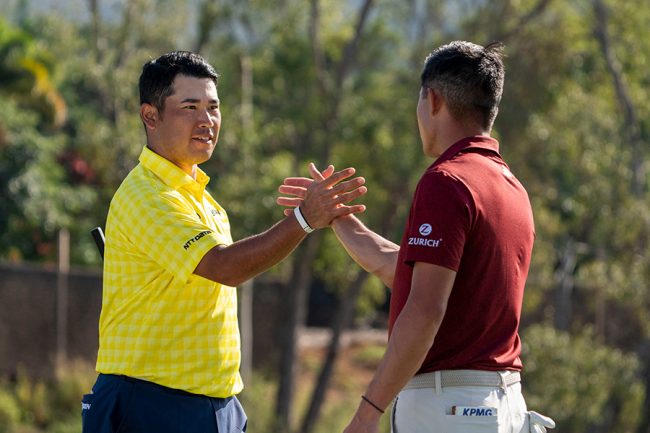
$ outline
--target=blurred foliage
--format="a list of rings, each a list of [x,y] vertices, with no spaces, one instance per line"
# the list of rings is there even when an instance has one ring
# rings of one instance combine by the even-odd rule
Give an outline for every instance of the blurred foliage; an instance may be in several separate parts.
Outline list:
[[[368,368],[373,371],[378,367],[383,357],[386,350],[386,346],[372,345],[367,345],[362,347],[354,354],[353,358],[353,362],[357,365]]]
[[[601,344],[589,328],[573,335],[542,325],[535,325],[528,328],[522,336],[524,344],[522,358],[525,364],[524,391],[529,409],[551,415],[563,431],[580,432],[587,431],[634,432],[642,413],[642,403],[645,395],[644,388],[638,380],[640,365],[636,356]]]
[[[90,364],[74,363],[62,369],[54,379],[48,381],[31,379],[21,374],[14,381],[0,380],[0,433],[81,433],[80,415],[80,405],[81,395],[88,392],[97,376]],[[343,430],[358,402],[358,397],[366,385],[362,379],[351,376],[349,371],[341,367],[338,372],[332,391],[338,397],[328,402],[325,406],[323,420],[316,428],[316,433],[326,433]],[[273,420],[273,405],[268,403],[275,397],[276,381],[256,372],[243,392],[238,397],[249,417],[248,428],[249,433],[265,433]],[[307,356],[301,358],[301,370],[306,372],[300,376],[297,399],[303,403],[308,396],[314,376],[314,369],[308,369],[304,363],[311,358]],[[360,355],[350,354],[355,358],[361,358],[371,363],[374,358],[374,366],[359,365],[354,372],[367,368],[367,375],[376,366],[378,349],[376,346],[368,346],[368,350],[360,346]],[[388,417],[384,417],[381,433],[389,433]],[[318,362],[313,353],[310,362]]]
[[[9,99],[16,99],[22,107],[33,111],[39,115],[43,127],[56,127],[61,125],[66,118],[67,105],[52,81],[51,74],[52,67],[56,62],[49,52],[37,42],[29,32],[13,27],[0,16],[0,84],[0,94]]]
[[[0,433],[8,433],[20,422],[20,407],[13,394],[0,388]]]
[[[4,104],[0,104],[0,129],[4,138],[0,144],[0,180],[0,192],[3,198],[0,202],[0,240],[2,244],[3,254],[10,258],[52,258],[56,251],[53,240],[58,229],[64,227],[73,227],[77,217],[96,202],[96,193],[92,187],[85,185],[73,185],[68,182],[65,167],[60,163],[65,137],[61,134],[44,134],[38,131],[38,116],[29,111],[22,110],[9,99]]]
[[[399,241],[415,183],[430,162],[422,156],[415,118],[419,71],[426,54],[434,47],[457,38],[483,43],[499,38],[506,43],[506,86],[494,132],[506,160],[528,189],[534,209],[537,236],[524,305],[522,329],[531,407],[558,418],[562,432],[605,431],[634,431],[650,369],[650,309],[648,243],[650,239],[650,210],[646,194],[632,194],[634,156],[625,129],[625,120],[606,59],[595,37],[594,0],[573,0],[569,2],[464,0],[459,2],[435,0],[377,1],[359,40],[359,51],[339,89],[337,69],[353,30],[356,1],[321,0],[316,52],[308,0],[196,2],[196,9],[174,0],[135,0],[117,5],[109,19],[100,15],[74,19],[54,13],[39,13],[25,1],[6,3],[0,28],[0,259],[54,261],[57,229],[69,228],[73,242],[73,263],[80,265],[100,264],[88,230],[104,223],[110,200],[121,180],[135,164],[145,139],[138,115],[137,80],[142,63],[172,49],[198,49],[220,72],[219,90],[224,122],[215,156],[202,167],[211,175],[210,191],[229,212],[235,240],[264,230],[283,216],[273,199],[284,176],[307,175],[307,162],[355,167],[366,178],[370,193],[361,200],[369,206],[363,222],[394,241]],[[639,124],[642,146],[642,167],[648,168],[650,62],[650,8],[645,0],[606,1],[610,45]],[[312,272],[329,291],[341,297],[359,272],[329,232],[323,238]],[[359,324],[372,322],[387,293],[379,281],[371,277],[365,282],[357,313]],[[0,427],[16,421],[11,402],[0,404]],[[293,262],[290,258],[270,272],[286,280]],[[538,323],[557,323],[560,315],[565,329],[555,331]],[[598,365],[617,372],[615,380],[606,380]],[[558,296],[563,283],[572,289],[564,298]],[[43,413],[30,415],[36,420],[49,417],[46,405]]]
[[[59,370],[51,380],[33,379],[21,372],[14,380],[0,379],[0,433],[41,433],[45,432],[56,433],[78,433],[80,429],[80,396],[89,391],[94,381],[96,374],[91,366],[83,362],[72,362]]]
[[[314,433],[322,433],[341,432],[348,424],[355,412],[359,403],[359,397],[367,386],[367,382],[376,368],[381,356],[379,351],[384,349],[370,343],[359,343],[345,348],[332,378],[328,392],[329,396],[322,409],[322,413],[314,428]],[[306,412],[310,397],[313,383],[318,374],[318,366],[321,362],[322,354],[319,350],[304,350],[299,357],[297,386],[295,402],[296,408],[296,417],[300,417]],[[251,419],[249,424],[252,432],[263,432],[262,424],[257,422],[255,414],[258,409],[265,413],[265,409],[257,407],[254,403],[248,406],[244,406]],[[380,421],[380,433],[390,433],[390,416],[383,416]],[[258,382],[253,386],[258,392],[264,389],[275,388],[274,382],[267,379],[260,390]],[[242,399],[245,403],[249,403],[245,390],[242,394]]]

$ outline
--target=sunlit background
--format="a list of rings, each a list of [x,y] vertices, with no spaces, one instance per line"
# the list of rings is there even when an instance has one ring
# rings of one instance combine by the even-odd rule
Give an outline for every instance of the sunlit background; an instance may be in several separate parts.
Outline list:
[[[89,230],[104,225],[111,196],[136,162],[145,140],[138,114],[137,80],[143,63],[169,50],[182,49],[200,52],[220,73],[219,91],[223,116],[220,140],[212,160],[201,166],[212,178],[208,189],[228,212],[235,240],[262,231],[283,217],[275,201],[278,186],[286,176],[307,174],[307,162],[355,167],[367,180],[365,224],[398,243],[400,239],[415,183],[431,161],[422,156],[415,116],[420,71],[425,57],[434,47],[458,38],[484,44],[498,39],[506,44],[506,85],[494,132],[506,161],[528,190],[534,209],[537,235],[522,317],[523,387],[529,408],[555,418],[560,433],[650,433],[650,209],[647,166],[650,153],[650,4],[645,0],[400,0],[130,0],[2,0],[0,8],[0,433],[80,432],[80,396],[93,383],[101,289],[101,259]],[[275,431],[323,433],[343,430],[384,351],[388,289],[356,266],[327,229],[311,235],[291,258],[239,290],[246,387],[241,396],[252,433]]]

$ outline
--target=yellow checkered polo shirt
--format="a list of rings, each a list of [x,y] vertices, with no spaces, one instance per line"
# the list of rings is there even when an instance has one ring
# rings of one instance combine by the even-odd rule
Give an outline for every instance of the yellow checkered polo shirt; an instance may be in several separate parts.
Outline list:
[[[236,289],[213,282],[192,273],[206,252],[220,244],[228,245],[232,242],[227,214],[204,188],[210,178],[199,168],[196,181],[172,163],[145,147],[140,156],[140,163],[125,179],[113,198],[107,218],[102,308],[99,326],[99,347],[97,369],[100,373],[125,375],[193,393],[216,397],[226,397],[239,393],[244,387],[239,373],[240,359],[240,339],[238,326]]]

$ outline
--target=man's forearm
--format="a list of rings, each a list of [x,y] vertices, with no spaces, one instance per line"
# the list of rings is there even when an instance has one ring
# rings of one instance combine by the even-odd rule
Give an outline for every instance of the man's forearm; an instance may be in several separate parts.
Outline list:
[[[195,274],[214,281],[231,286],[235,286],[267,270],[287,257],[304,238],[307,230],[327,227],[335,218],[366,210],[364,205],[345,205],[366,193],[366,188],[362,186],[365,180],[359,177],[349,180],[345,180],[355,173],[352,167],[335,173],[319,182],[311,182],[301,189],[301,204],[283,220],[264,232],[237,242],[229,246],[217,246],[207,252],[195,270]],[[295,216],[300,213],[300,220]]]
[[[399,246],[370,230],[358,219],[351,215],[333,220],[332,227],[338,239],[351,257],[365,270],[378,276],[388,288],[392,288],[394,275],[399,251]]]
[[[195,274],[214,281],[231,286],[236,286],[276,265],[289,255],[305,237],[307,233],[303,230],[293,215],[292,215],[279,222],[263,233],[252,236],[236,242],[229,246],[218,246],[207,252],[195,270]]]
[[[441,312],[439,319],[433,318],[425,312],[420,310],[414,304],[407,304],[394,325],[390,340],[384,357],[376,373],[367,390],[366,395],[369,399],[382,408],[387,407],[393,399],[416,373],[421,366],[427,354],[433,343],[445,312]]]
[[[456,272],[446,268],[428,263],[416,262],[414,266],[410,293],[407,301],[394,324],[386,352],[364,396],[372,403],[362,400],[354,417],[344,433],[359,432],[376,432],[380,414],[389,404],[421,367],[428,352],[432,346],[446,312],[448,300],[455,280]]]
[[[358,408],[353,419],[345,432],[354,431],[376,431],[380,415],[395,397],[415,374],[422,364],[439,328],[440,321],[431,322],[431,317],[421,311],[416,314],[409,310],[408,302],[395,324],[388,347],[380,365],[364,395],[371,403],[361,400]]]

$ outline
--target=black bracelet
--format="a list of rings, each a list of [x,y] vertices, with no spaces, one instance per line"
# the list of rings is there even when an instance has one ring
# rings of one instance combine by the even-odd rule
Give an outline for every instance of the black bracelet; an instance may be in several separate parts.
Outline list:
[[[308,227],[309,226],[313,231],[313,228],[302,212],[301,210],[301,214],[304,220]]]
[[[362,399],[381,413],[384,414],[384,410],[383,410],[378,406],[370,400],[364,395],[361,396]]]

